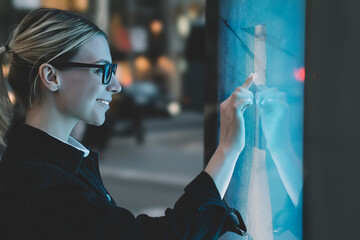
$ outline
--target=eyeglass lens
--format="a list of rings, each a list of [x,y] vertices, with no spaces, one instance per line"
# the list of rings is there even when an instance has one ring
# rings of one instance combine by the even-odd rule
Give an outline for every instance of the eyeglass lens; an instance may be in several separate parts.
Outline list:
[[[104,75],[105,77],[105,84],[108,84],[110,81],[111,77],[114,72],[114,74],[116,73],[117,65],[118,64],[106,64],[105,67]]]

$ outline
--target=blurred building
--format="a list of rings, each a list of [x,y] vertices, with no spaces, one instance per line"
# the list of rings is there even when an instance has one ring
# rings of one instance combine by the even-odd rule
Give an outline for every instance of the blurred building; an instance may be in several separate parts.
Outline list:
[[[61,0],[57,1],[43,0],[0,0],[0,43],[5,44],[8,38],[9,34],[28,12],[39,7],[49,7],[75,11],[87,17],[93,21],[109,35],[109,40],[113,61],[119,63],[118,79],[125,88],[138,81],[147,81],[153,83],[159,88],[161,93],[167,101],[173,100],[188,109],[194,109],[202,111],[201,107],[203,86],[203,66],[199,65],[197,61],[203,61],[204,34],[199,32],[199,28],[203,28],[205,24],[204,12],[205,8],[205,0],[168,1],[162,0],[147,1],[143,0],[128,0],[124,1],[106,0]],[[188,72],[199,74],[195,77],[191,77]]]

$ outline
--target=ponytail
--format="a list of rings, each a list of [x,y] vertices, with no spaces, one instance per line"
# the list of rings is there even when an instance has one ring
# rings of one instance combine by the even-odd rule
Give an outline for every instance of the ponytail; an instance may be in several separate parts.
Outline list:
[[[8,129],[10,125],[13,114],[12,104],[9,98],[8,93],[7,87],[5,82],[5,78],[3,72],[3,61],[4,57],[7,52],[5,47],[3,46],[4,47],[0,47],[0,145],[2,145],[6,146],[5,141],[5,136]]]

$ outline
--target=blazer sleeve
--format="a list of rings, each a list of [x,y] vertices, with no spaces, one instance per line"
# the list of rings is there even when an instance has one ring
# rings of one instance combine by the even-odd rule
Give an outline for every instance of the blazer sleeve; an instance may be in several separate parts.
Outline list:
[[[102,200],[97,201],[93,199],[89,202],[90,196],[75,185],[65,184],[50,185],[32,194],[31,198],[27,203],[27,214],[33,230],[40,239],[131,239],[140,240],[145,239],[150,240],[154,239],[168,240],[182,239],[191,240],[205,239],[209,240],[217,239],[227,231],[231,231],[240,235],[246,235],[246,228],[240,213],[235,209],[228,206],[226,202],[222,200],[213,180],[206,172],[202,171],[185,189],[185,193],[181,196],[172,209],[168,207],[163,217],[152,217],[142,214],[136,217],[126,209],[105,204]]]

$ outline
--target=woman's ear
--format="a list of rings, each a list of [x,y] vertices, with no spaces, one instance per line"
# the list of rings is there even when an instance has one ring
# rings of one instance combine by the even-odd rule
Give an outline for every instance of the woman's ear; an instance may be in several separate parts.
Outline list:
[[[39,77],[41,81],[43,86],[47,89],[53,92],[58,91],[60,87],[60,78],[57,71],[51,64],[47,63],[44,63],[40,65],[39,70]]]

